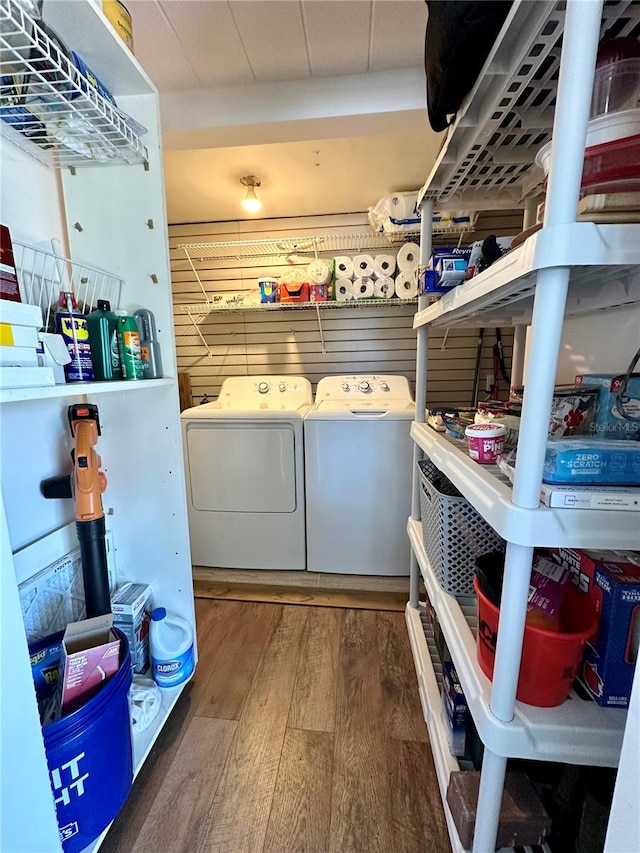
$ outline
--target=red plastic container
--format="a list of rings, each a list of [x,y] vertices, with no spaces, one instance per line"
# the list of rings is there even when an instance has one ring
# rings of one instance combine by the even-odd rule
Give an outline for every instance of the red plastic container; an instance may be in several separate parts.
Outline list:
[[[596,633],[598,625],[598,616],[584,597],[572,585],[566,593],[560,613],[562,624],[566,632],[553,632],[530,626],[525,627],[522,657],[516,699],[537,707],[552,707],[562,704],[567,698],[581,662],[586,642]],[[499,616],[499,610],[481,592],[477,578],[473,580],[478,602],[477,658],[483,672],[491,680],[493,675]]]
[[[581,186],[583,190],[588,189],[595,185],[608,184],[617,184],[618,182],[633,181],[640,179],[640,135],[634,135],[586,148]]]

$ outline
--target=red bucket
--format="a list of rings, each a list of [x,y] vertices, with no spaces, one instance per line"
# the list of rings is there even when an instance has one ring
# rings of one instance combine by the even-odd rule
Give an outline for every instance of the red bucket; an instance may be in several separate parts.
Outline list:
[[[586,642],[597,631],[598,615],[589,606],[585,596],[581,595],[572,585],[565,595],[560,614],[564,632],[554,632],[526,625],[525,629],[521,662],[516,699],[537,707],[552,707],[562,704],[567,698],[581,662]],[[478,601],[477,657],[482,671],[491,680],[493,673],[499,618],[499,610],[481,592],[477,577],[473,579]]]

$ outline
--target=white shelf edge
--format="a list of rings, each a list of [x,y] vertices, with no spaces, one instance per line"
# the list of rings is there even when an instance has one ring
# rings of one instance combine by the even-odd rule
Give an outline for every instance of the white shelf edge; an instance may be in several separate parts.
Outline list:
[[[517,701],[514,720],[507,724],[493,716],[489,707],[492,684],[479,668],[476,656],[476,641],[457,600],[442,590],[430,566],[422,540],[422,529],[419,521],[409,519],[407,528],[412,549],[420,568],[429,599],[437,615],[479,735],[485,746],[495,753],[508,757],[574,763],[579,759],[579,763],[594,766],[617,766],[619,758],[627,715],[624,710],[600,708],[596,703],[572,698],[556,708],[537,708]]]
[[[561,266],[573,267],[572,276],[583,276],[599,267],[606,269],[609,279],[618,268],[640,265],[640,224],[617,224],[598,225],[589,221],[542,229],[530,237],[521,245],[496,262],[488,269],[461,285],[452,289],[439,300],[416,314],[413,328],[431,324],[436,326],[451,323],[486,325],[479,317],[483,311],[499,308],[502,313],[497,321],[504,325],[529,322],[530,311],[519,311],[519,302],[531,297],[535,289],[535,275],[540,270]],[[567,307],[567,315],[585,313],[607,307],[640,301],[640,287],[611,286],[609,281],[597,288],[593,296],[580,292],[577,286],[574,294],[570,291]]]
[[[172,688],[165,688],[161,690],[161,709],[157,716],[147,729],[134,738],[133,746],[134,756],[134,766],[133,783],[142,768],[154,744],[159,736],[175,705],[189,682],[188,681]],[[97,839],[83,849],[82,853],[97,853],[112,825],[110,824]]]
[[[171,386],[176,381],[170,377],[165,377],[160,379],[139,380],[137,381],[127,380],[81,383],[71,383],[52,386],[38,387],[0,389],[0,404],[15,402],[32,401],[57,398],[85,396],[93,396],[98,394],[147,390],[154,388]]]
[[[388,307],[405,307],[417,305],[417,297],[412,299],[388,298],[390,299],[377,298],[358,300],[350,300],[343,302],[332,300],[313,302],[272,303],[263,303],[251,305],[241,305],[225,307],[216,307],[215,303],[174,304],[174,308],[184,314],[222,314],[232,312],[258,312],[297,310],[354,309]]]
[[[419,445],[436,467],[443,471],[480,514],[504,540],[529,547],[558,547],[612,549],[636,548],[638,539],[637,522],[632,512],[565,508],[551,508],[541,505],[534,509],[520,508],[511,502],[512,488],[493,475],[489,466],[483,466],[470,459],[464,442],[453,442],[423,423],[414,422],[411,427],[411,437]]]

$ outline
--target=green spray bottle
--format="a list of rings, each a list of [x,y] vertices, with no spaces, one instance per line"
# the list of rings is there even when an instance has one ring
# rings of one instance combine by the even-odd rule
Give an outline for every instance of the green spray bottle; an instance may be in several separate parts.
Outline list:
[[[117,333],[122,369],[123,378],[129,380],[144,379],[142,357],[139,333],[137,323],[133,316],[127,315],[117,317]]]
[[[91,312],[87,317],[87,322],[95,379],[100,380],[122,380],[122,373],[120,353],[117,335],[117,315],[111,311],[109,300],[98,300],[97,310]]]

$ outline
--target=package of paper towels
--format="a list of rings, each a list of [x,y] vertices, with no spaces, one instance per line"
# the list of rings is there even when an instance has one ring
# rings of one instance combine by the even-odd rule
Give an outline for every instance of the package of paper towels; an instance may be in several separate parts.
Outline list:
[[[344,277],[336,279],[335,288],[335,299],[340,302],[348,301],[355,298],[352,279]]]
[[[351,279],[354,275],[352,259],[348,256],[338,256],[334,258],[335,275],[336,279],[345,278]]]
[[[413,272],[409,271],[400,271],[395,280],[395,291],[398,297],[402,299],[411,299],[416,297],[418,293],[418,286],[417,271]]]
[[[394,280],[389,276],[380,276],[373,281],[374,295],[377,298],[383,298],[387,299],[393,297],[395,290]]]
[[[366,299],[374,297],[374,285],[373,280],[369,277],[356,277],[353,282],[353,292],[356,299]]]
[[[398,269],[402,272],[412,272],[417,271],[419,263],[420,253],[420,248],[418,244],[411,242],[404,244],[400,249],[397,256],[397,261]]]
[[[374,260],[372,256],[368,254],[358,254],[353,259],[353,272],[355,277],[371,277],[374,271]]]
[[[316,259],[309,264],[307,268],[307,276],[310,283],[320,285],[326,284],[331,280],[332,273],[330,265],[321,259]]]

